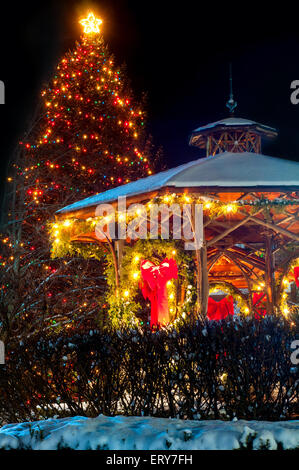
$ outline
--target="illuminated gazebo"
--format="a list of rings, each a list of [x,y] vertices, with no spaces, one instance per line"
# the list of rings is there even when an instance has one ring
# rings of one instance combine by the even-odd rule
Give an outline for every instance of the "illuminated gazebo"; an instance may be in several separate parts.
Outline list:
[[[195,270],[194,275],[197,297],[197,312],[204,316],[207,312],[209,296],[213,290],[230,292],[245,301],[245,312],[261,312],[261,305],[266,313],[283,313],[287,315],[292,305],[296,305],[296,276],[294,272],[299,254],[299,221],[298,217],[299,203],[299,163],[282,158],[267,156],[262,153],[262,140],[274,138],[277,134],[276,129],[245,119],[230,117],[193,130],[189,141],[190,145],[206,150],[206,156],[179,166],[92,196],[58,210],[55,226],[57,235],[62,230],[69,230],[70,243],[108,243],[113,253],[116,283],[119,287],[124,250],[135,243],[129,236],[126,240],[115,238],[100,242],[95,232],[96,220],[96,209],[99,204],[111,204],[115,206],[120,197],[126,197],[126,208],[135,203],[143,204],[148,208],[154,201],[166,204],[203,203],[203,245],[194,251]],[[84,230],[77,230],[80,223]],[[59,234],[55,239],[59,243]]]

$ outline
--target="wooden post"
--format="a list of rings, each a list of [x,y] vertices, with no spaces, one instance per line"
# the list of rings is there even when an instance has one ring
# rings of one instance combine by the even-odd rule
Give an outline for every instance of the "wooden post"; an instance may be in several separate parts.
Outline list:
[[[273,235],[267,234],[266,233],[265,250],[265,262],[266,266],[265,279],[266,283],[267,305],[267,314],[273,314],[274,308],[274,274],[273,251]]]
[[[201,315],[205,318],[207,314],[208,303],[209,291],[208,270],[207,265],[207,248],[205,239],[204,237],[203,246],[200,250],[201,273]]]
[[[296,302],[296,298],[297,290],[295,282],[294,281],[291,285],[290,300],[295,303]]]
[[[121,240],[117,240],[116,243],[117,254],[118,266],[119,277],[121,277],[121,272],[122,262],[124,247],[125,240],[123,239],[119,239]]]
[[[207,246],[203,228],[203,246],[200,248],[196,248],[195,252],[196,264],[197,294],[197,313],[200,317],[205,318],[207,313],[208,300],[209,292],[208,271],[207,262]],[[191,217],[191,222],[194,235],[195,233],[196,226],[195,221],[195,206],[193,202],[192,206]]]
[[[196,288],[197,292],[196,307],[197,315],[200,315],[201,307],[201,269],[200,250],[198,249],[197,248],[195,254],[196,274]]]
[[[114,245],[113,241],[110,241],[109,247],[110,245],[111,253],[112,254],[114,269],[115,275],[116,293],[115,291],[116,297],[118,297],[119,291],[119,276],[118,263]]]

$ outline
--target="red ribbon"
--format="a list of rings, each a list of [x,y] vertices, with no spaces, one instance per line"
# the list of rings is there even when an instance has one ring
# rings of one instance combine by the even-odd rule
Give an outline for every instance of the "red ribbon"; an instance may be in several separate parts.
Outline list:
[[[215,321],[221,320],[225,318],[229,315],[234,315],[234,309],[233,298],[234,297],[230,296],[228,298],[226,297],[219,301],[216,301],[211,297],[208,298],[208,309],[207,316],[209,320],[217,320]]]
[[[257,311],[255,313],[255,318],[258,319],[265,317],[265,316],[267,313],[265,306],[266,308],[266,300],[267,298],[265,293],[263,292],[259,293],[255,292],[253,294],[253,307],[255,307],[259,306],[260,308],[255,310]]]
[[[170,279],[176,279],[178,276],[178,272],[177,265],[175,260],[166,258],[160,265],[156,265],[148,260],[142,260],[140,265],[142,280],[140,284],[144,298],[150,300],[151,304],[151,313],[150,326],[157,325],[164,325],[169,323],[169,319],[168,302],[166,284]]]
[[[295,266],[297,267],[294,267],[294,275],[295,279],[296,287],[299,287],[299,266]]]

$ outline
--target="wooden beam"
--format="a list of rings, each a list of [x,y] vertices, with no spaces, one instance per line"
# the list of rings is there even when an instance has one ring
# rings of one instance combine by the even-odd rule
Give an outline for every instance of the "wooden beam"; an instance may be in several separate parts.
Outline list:
[[[223,274],[225,275],[218,275],[216,276],[210,275],[210,279],[214,282],[220,281],[221,282],[224,280],[229,279],[234,280],[238,280],[243,281],[246,286],[246,282],[243,275],[229,275]]]
[[[299,241],[299,235],[293,233],[276,225],[262,220],[254,216],[250,216],[249,219],[250,220],[254,221],[256,223],[272,230],[278,233],[280,233],[284,235],[297,241]]]
[[[243,262],[253,266],[260,270],[265,271],[265,263],[260,259],[257,258],[259,257],[254,257],[254,255],[250,253],[246,254],[247,253],[243,253],[237,249],[234,249],[234,247],[230,248],[229,247],[229,252],[233,253]]]
[[[224,238],[229,234],[237,229],[252,219],[252,216],[246,214],[246,217],[233,226],[229,228],[220,234],[215,237],[211,240],[207,242],[207,247],[208,247],[214,244],[220,240]],[[256,214],[260,213],[263,209],[260,209]],[[243,212],[242,213],[244,216]]]
[[[219,259],[221,257],[223,252],[220,252],[214,256],[210,261],[209,259],[210,263],[208,267],[208,272],[212,269],[215,264]]]
[[[281,225],[281,224],[289,222],[291,220],[295,219],[296,222],[299,219],[297,218],[298,212],[294,213],[296,214],[288,214],[284,212],[285,215],[288,215],[285,218],[277,222],[277,225]]]

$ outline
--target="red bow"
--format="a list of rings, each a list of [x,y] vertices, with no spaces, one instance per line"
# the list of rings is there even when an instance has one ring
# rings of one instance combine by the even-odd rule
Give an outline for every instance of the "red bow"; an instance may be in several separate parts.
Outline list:
[[[208,298],[208,309],[207,316],[209,320],[221,320],[225,318],[229,315],[234,315],[234,309],[233,298],[234,297],[230,296],[228,298],[226,297],[219,301],[216,301],[211,297]]]
[[[294,267],[294,275],[295,279],[296,287],[299,287],[299,266],[295,266],[297,267]]]
[[[150,326],[157,325],[164,325],[169,323],[169,316],[166,283],[171,279],[178,278],[178,272],[177,265],[175,260],[166,258],[160,265],[156,265],[150,261],[146,260],[142,260],[140,265],[142,280],[140,287],[141,287],[144,298],[148,298],[151,303],[151,315]]]
[[[253,295],[253,307],[255,307],[260,306],[258,307],[260,308],[256,309],[255,318],[258,319],[262,318],[267,314],[266,307],[266,295],[264,292],[258,293],[254,292]]]

